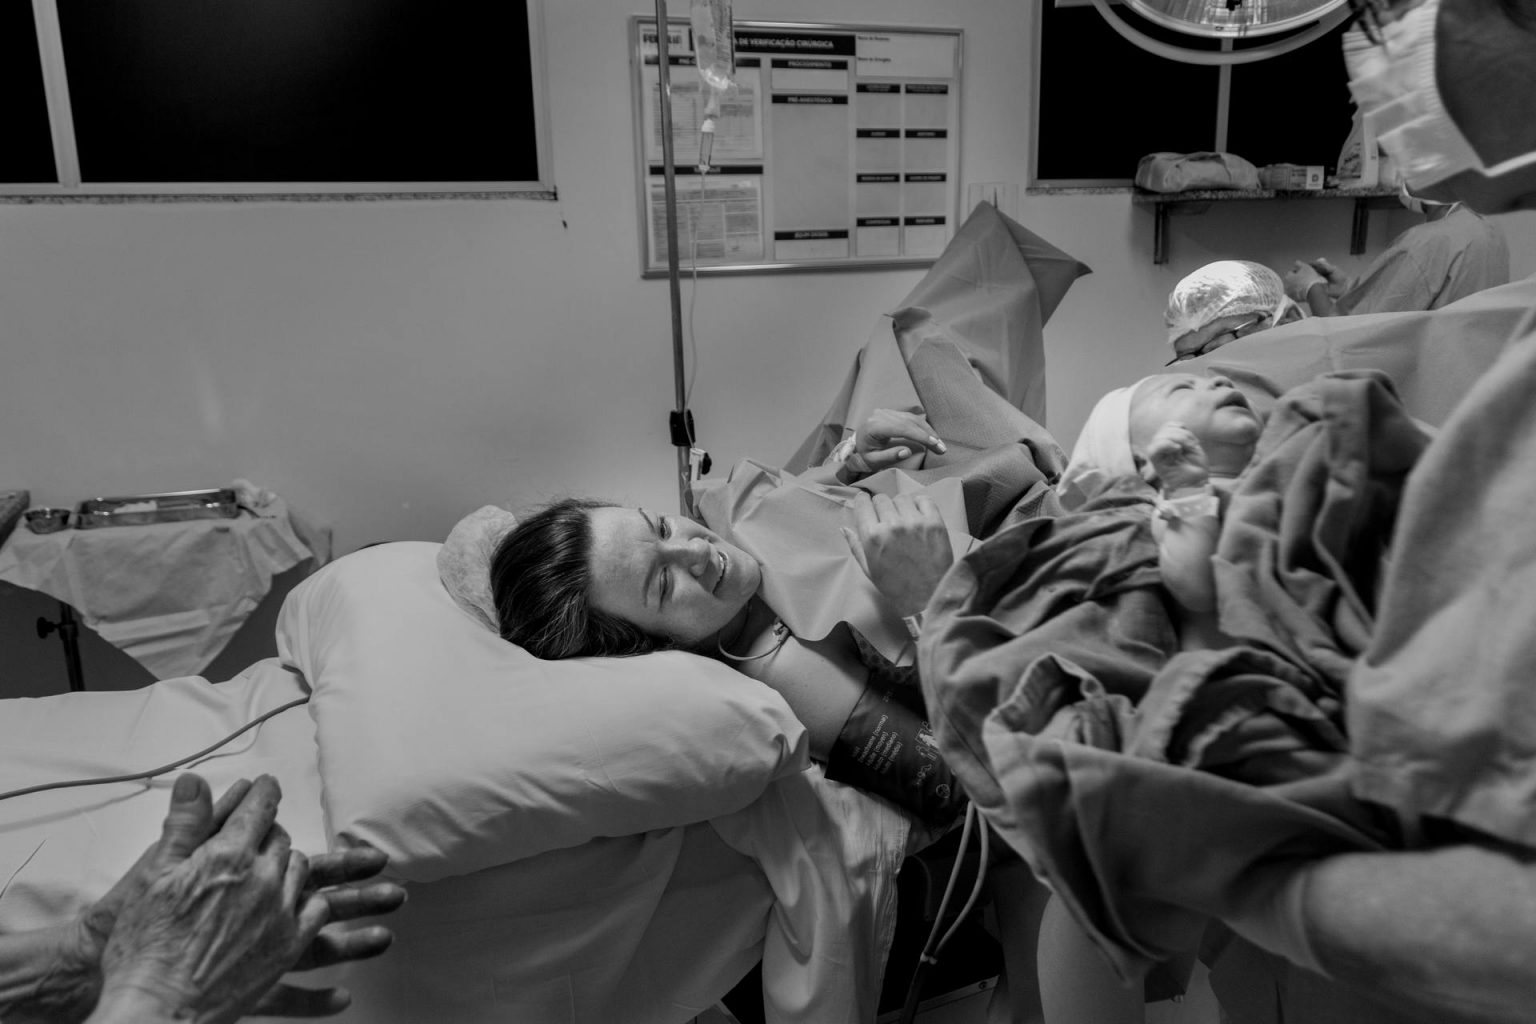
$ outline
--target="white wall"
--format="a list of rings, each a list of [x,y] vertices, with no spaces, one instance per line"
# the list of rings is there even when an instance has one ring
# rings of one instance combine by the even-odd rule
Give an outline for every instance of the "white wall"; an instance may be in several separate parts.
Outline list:
[[[523,504],[561,493],[594,493],[671,508],[677,496],[665,423],[673,402],[667,283],[639,279],[626,16],[654,8],[609,0],[544,0],[558,200],[0,204],[0,488],[29,487],[36,502],[69,503],[97,494],[219,486],[240,475],[281,492],[300,510],[335,527],[339,553],[376,540],[441,538],[458,516],[484,502]],[[1022,197],[1018,219],[1091,265],[1047,330],[1052,431],[1069,444],[1096,396],[1162,362],[1160,308],[1171,284],[1211,258],[1246,257],[1284,267],[1292,257],[1326,255],[1347,267],[1348,203],[1249,204],[1171,220],[1171,263],[1151,264],[1151,215],[1119,195]],[[747,454],[774,461],[788,454],[823,410],[876,315],[900,299],[921,274],[903,270],[705,278],[697,295],[698,376],[693,402],[701,439],[721,468]],[[963,180],[1025,182],[1028,153],[1030,5],[1020,0],[849,0],[830,10],[771,0],[739,0],[736,17],[949,26],[965,29]],[[1536,214],[1508,220],[1519,273],[1536,273]],[[1372,251],[1409,223],[1404,214],[1372,219]]]

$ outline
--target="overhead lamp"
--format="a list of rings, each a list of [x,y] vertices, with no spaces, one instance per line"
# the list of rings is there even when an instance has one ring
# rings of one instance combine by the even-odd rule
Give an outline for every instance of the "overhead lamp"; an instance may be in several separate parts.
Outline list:
[[[1219,39],[1224,44],[1219,52],[1180,46],[1153,38],[1130,24],[1111,8],[1110,0],[1090,0],[1114,32],[1148,52],[1185,63],[1216,66],[1251,63],[1298,49],[1326,35],[1350,17],[1349,0],[1122,0],[1125,4],[1150,22],[1191,36]],[[1296,33],[1259,46],[1234,49],[1235,40],[1284,34]]]

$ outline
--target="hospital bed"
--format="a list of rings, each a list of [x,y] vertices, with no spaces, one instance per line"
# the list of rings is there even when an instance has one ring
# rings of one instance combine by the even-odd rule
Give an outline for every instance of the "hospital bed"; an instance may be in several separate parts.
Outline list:
[[[436,544],[400,543],[365,549],[328,566],[289,595],[278,628],[281,653],[218,685],[193,676],[140,689],[11,701],[0,721],[4,788],[148,768],[208,745],[268,712],[301,700],[193,766],[219,791],[238,778],[270,772],[284,788],[280,819],[300,849],[325,849],[337,835],[370,840],[391,855],[390,874],[410,883],[411,901],[390,922],[398,940],[386,958],[335,971],[356,997],[345,1021],[686,1021],[714,1003],[762,957],[770,1019],[870,1019],[861,992],[876,991],[907,823],[898,812],[822,779],[806,758],[803,730],[777,695],[722,665],[685,655],[661,655],[637,664],[540,663],[510,646],[456,605],[439,580]],[[0,802],[0,926],[10,931],[57,922],[106,890],[156,835],[175,772],[153,780],[51,791]]]

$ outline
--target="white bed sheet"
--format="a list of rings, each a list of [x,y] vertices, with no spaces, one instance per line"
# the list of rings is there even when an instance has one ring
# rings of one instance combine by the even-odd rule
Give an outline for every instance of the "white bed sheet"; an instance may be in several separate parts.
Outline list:
[[[410,887],[410,902],[388,920],[397,942],[382,959],[334,969],[327,979],[347,985],[355,999],[342,1024],[590,1022],[594,1024],[681,1024],[713,1004],[763,956],[769,1021],[872,1021],[895,918],[896,872],[908,843],[908,822],[897,811],[826,779],[814,768],[777,782],[750,807],[712,823],[595,841],[467,875]],[[223,684],[189,676],[126,692],[89,692],[0,702],[0,789],[150,768],[205,747],[263,712],[307,693],[303,678],[271,658]],[[175,772],[155,780],[59,790],[0,802],[0,932],[16,931],[62,921],[109,888],[159,832]],[[270,772],[284,788],[280,818],[298,848],[312,852],[327,849],[313,722],[304,707],[284,712],[194,766],[220,792],[236,779]],[[296,979],[317,984],[324,974]]]

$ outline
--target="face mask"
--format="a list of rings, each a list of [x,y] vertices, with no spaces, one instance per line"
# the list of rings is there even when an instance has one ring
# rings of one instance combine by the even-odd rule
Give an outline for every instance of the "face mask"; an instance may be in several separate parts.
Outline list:
[[[1344,56],[1350,79],[1350,88],[1359,109],[1372,120],[1381,146],[1394,158],[1409,190],[1418,192],[1468,170],[1492,179],[1536,163],[1536,151],[1521,155],[1487,167],[1446,111],[1435,80],[1435,29],[1439,0],[1428,0],[1399,19],[1381,26],[1382,44],[1373,44],[1358,27],[1347,31],[1343,39]]]
[[[1399,181],[1399,200],[1402,206],[1417,214],[1423,214],[1430,209],[1437,209],[1456,204],[1424,199],[1413,194],[1409,190],[1406,182]]]

